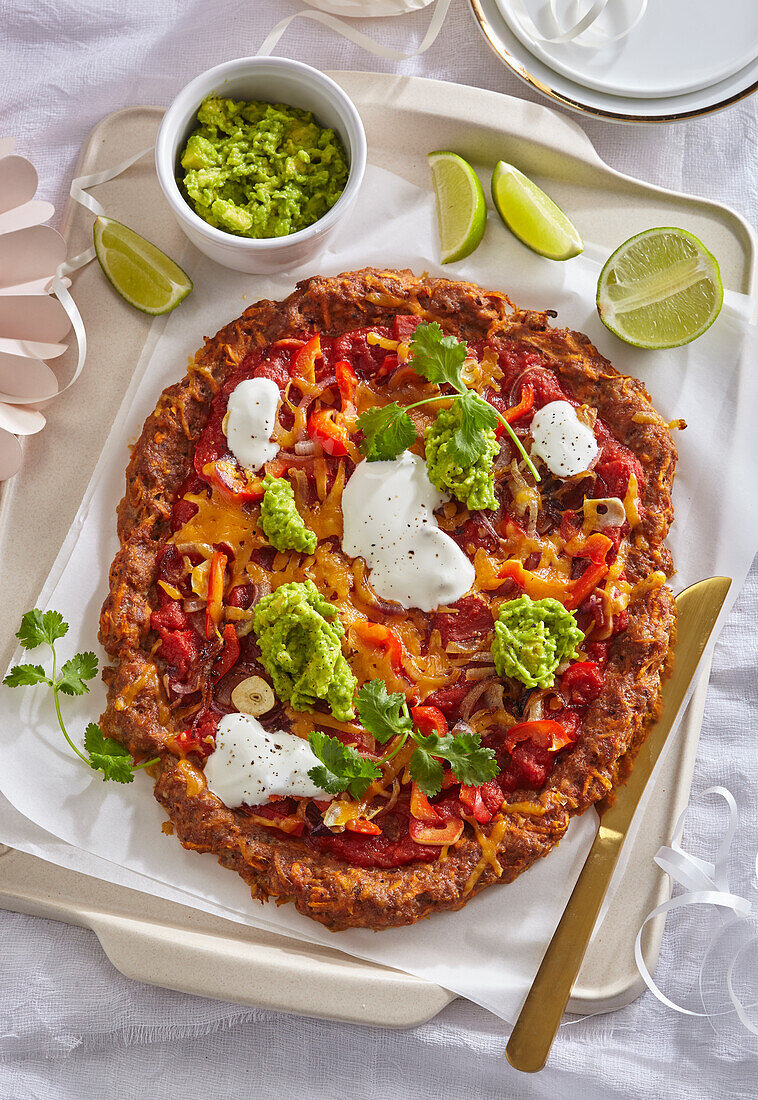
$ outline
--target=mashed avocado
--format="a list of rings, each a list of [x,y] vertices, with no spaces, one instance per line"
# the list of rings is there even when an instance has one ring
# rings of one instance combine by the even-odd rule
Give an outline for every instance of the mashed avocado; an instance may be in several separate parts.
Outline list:
[[[493,429],[484,429],[485,450],[472,465],[465,467],[459,466],[453,461],[448,452],[450,440],[461,422],[460,402],[456,401],[451,408],[441,411],[425,433],[426,462],[429,479],[437,489],[451,493],[471,510],[494,509],[498,506],[494,494],[494,484],[492,472],[492,463],[500,448]]]
[[[337,609],[321,596],[312,581],[286,583],[260,600],[255,609],[254,628],[261,653],[261,661],[271,677],[276,695],[297,710],[312,710],[317,700],[326,700],[335,718],[344,722],[354,717],[353,697],[357,683],[342,652],[341,643],[345,629],[337,619]]]
[[[313,554],[318,541],[315,533],[307,528],[296,507],[292,486],[286,478],[267,475],[264,481],[264,494],[260,512],[260,525],[272,546],[281,551],[292,549],[302,553]]]
[[[280,104],[238,101],[212,96],[205,99],[197,112],[199,125],[188,140],[180,161],[185,174],[178,180],[196,213],[214,227],[245,237],[264,238],[284,236],[311,225],[326,214],[340,196],[347,182],[348,166],[344,148],[333,130],[320,127],[310,112]]]
[[[577,626],[574,614],[566,609],[555,599],[532,600],[528,595],[502,604],[494,629],[496,634],[491,647],[498,676],[509,676],[519,680],[528,687],[548,688],[553,685],[556,671],[560,664],[576,655],[576,648],[585,636]]]

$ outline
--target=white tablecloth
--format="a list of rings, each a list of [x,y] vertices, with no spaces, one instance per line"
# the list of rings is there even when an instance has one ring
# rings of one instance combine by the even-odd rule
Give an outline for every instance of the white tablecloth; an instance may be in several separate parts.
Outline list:
[[[283,1097],[326,1098],[531,1097],[565,1098],[755,1097],[758,1043],[727,1016],[715,1025],[668,1011],[649,993],[618,1013],[563,1025],[545,1071],[533,1078],[514,1073],[502,1057],[508,1029],[494,1017],[464,1002],[454,1003],[429,1024],[407,1032],[387,1032],[313,1021],[212,1002],[130,982],[112,968],[91,932],[0,911],[0,1096],[1,1100],[118,1098]],[[166,103],[197,71],[255,50],[274,22],[302,6],[295,0],[132,0],[125,4],[110,0],[4,0],[0,6],[0,134],[12,134],[40,171],[40,195],[62,208],[80,144],[100,117],[131,103]],[[755,225],[758,220],[758,99],[753,98],[711,118],[649,129],[582,121],[600,153],[610,165],[659,184],[729,203]],[[758,567],[754,569],[717,647],[692,791],[720,783],[733,790],[742,812],[732,865],[732,888],[756,898],[752,859],[758,846],[756,744],[758,725]],[[278,51],[323,68],[395,71],[457,81],[531,98],[536,96],[499,64],[477,29],[467,0],[454,0],[443,35],[426,55],[400,64],[380,61],[311,22],[294,23]],[[712,918],[703,913],[669,921],[656,977],[664,988],[698,1008],[695,995],[699,945]],[[429,12],[362,23],[361,28],[387,44],[409,49],[422,39]],[[703,856],[721,820],[719,807],[704,805],[693,811],[684,840]],[[746,507],[756,507],[754,487],[746,487]]]

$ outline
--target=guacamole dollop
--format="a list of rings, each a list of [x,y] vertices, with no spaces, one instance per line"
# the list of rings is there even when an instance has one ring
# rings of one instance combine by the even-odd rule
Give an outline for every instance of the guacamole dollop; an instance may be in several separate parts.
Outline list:
[[[495,635],[491,648],[498,676],[509,676],[519,680],[527,687],[549,688],[553,685],[556,671],[560,664],[576,656],[576,648],[584,638],[583,632],[578,628],[574,614],[563,607],[559,601],[551,598],[535,600],[526,595],[502,604],[494,629]]]
[[[264,667],[270,676],[276,695],[297,710],[313,710],[317,700],[325,700],[335,718],[344,722],[354,717],[353,697],[357,682],[342,652],[341,645],[344,629],[337,617],[337,609],[320,595],[313,581],[286,583],[260,600],[255,609],[254,626]]]
[[[315,223],[333,206],[344,189],[348,176],[348,163],[342,143],[333,130],[319,126],[310,112],[289,106],[258,101],[248,102],[209,96],[202,102],[197,115],[199,125],[189,138],[180,161],[184,174],[178,181],[195,212],[212,226],[237,235],[259,239],[284,236]]]
[[[292,485],[286,478],[267,475],[264,480],[264,494],[260,511],[260,524],[271,545],[280,551],[293,550],[303,553],[313,554],[318,541],[315,532],[307,528],[296,507]]]
[[[457,465],[449,453],[451,439],[461,424],[462,416],[461,402],[457,401],[451,407],[440,412],[433,423],[426,431],[424,436],[428,477],[433,485],[440,490],[451,493],[471,510],[493,509],[497,507],[492,469],[493,460],[501,449],[493,429],[487,428],[483,432],[485,446],[482,453],[473,464],[466,466]]]

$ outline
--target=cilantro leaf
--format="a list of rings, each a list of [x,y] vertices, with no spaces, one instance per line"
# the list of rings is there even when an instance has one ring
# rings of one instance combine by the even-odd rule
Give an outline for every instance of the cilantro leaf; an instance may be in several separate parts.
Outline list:
[[[494,407],[484,400],[474,390],[469,390],[455,402],[455,409],[459,418],[459,422],[448,443],[448,455],[456,465],[465,468],[472,466],[486,450],[486,438],[484,434],[487,429],[495,429],[501,422]]]
[[[405,695],[401,693],[388,693],[385,682],[377,678],[363,685],[356,697],[356,704],[359,718],[364,728],[383,744],[395,735],[407,735],[413,729]]]
[[[337,739],[320,730],[313,730],[308,739],[311,749],[324,766],[317,766],[310,769],[307,774],[317,786],[331,794],[336,794],[346,790],[355,798],[361,798],[373,781],[381,776],[381,771],[375,763],[360,755],[354,748],[345,745]]]
[[[373,407],[361,414],[357,421],[358,428],[365,434],[359,446],[360,452],[365,455],[368,461],[390,460],[396,458],[416,441],[416,430],[408,413],[396,401],[383,407]]]
[[[105,737],[100,727],[95,723],[89,723],[85,732],[84,745],[88,754],[90,767],[102,773],[105,780],[112,780],[122,783],[131,783],[135,777],[132,769],[133,761],[129,751],[113,739]]]
[[[98,660],[94,653],[90,652],[76,654],[62,666],[57,682],[58,690],[68,695],[81,695],[87,693],[89,689],[84,681],[92,678],[96,675],[98,667]]]
[[[409,768],[411,777],[418,785],[421,790],[427,797],[431,797],[439,793],[442,783],[444,771],[442,766],[438,760],[428,754],[422,747],[417,747],[410,759]]]
[[[437,323],[422,323],[417,326],[410,344],[410,362],[414,370],[429,381],[441,384],[449,384],[460,393],[466,392],[466,387],[461,375],[461,367],[467,356],[467,345],[452,336],[444,336],[443,331]]]
[[[455,778],[466,786],[478,786],[497,775],[499,768],[492,749],[481,746],[480,734],[472,732],[457,735],[447,734],[441,737],[437,734],[433,733],[423,738],[416,738],[417,742],[424,750],[432,755],[444,758],[449,764]]]
[[[9,687],[30,686],[41,683],[51,684],[51,680],[47,676],[44,669],[41,665],[22,664],[12,667],[2,682]]]
[[[68,631],[68,626],[59,612],[52,610],[44,613],[38,609],[33,609],[25,614],[22,619],[20,628],[16,635],[24,649],[33,649],[45,642],[52,646],[55,640],[64,636]]]

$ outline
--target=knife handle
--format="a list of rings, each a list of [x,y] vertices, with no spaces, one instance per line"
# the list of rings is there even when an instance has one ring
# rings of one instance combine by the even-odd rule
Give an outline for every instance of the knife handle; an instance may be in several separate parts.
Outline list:
[[[601,824],[597,836],[525,1001],[506,1047],[506,1056],[513,1067],[524,1072],[537,1072],[544,1066],[593,931],[612,871],[617,861],[623,836]]]
[[[544,1066],[587,947],[622,845],[645,787],[662,750],[715,625],[731,584],[730,578],[712,577],[691,585],[677,596],[678,624],[674,671],[663,692],[661,711],[638,754],[631,775],[613,804],[604,811],[598,833],[521,1011],[506,1048],[507,1058],[513,1067],[526,1072],[536,1072]]]

